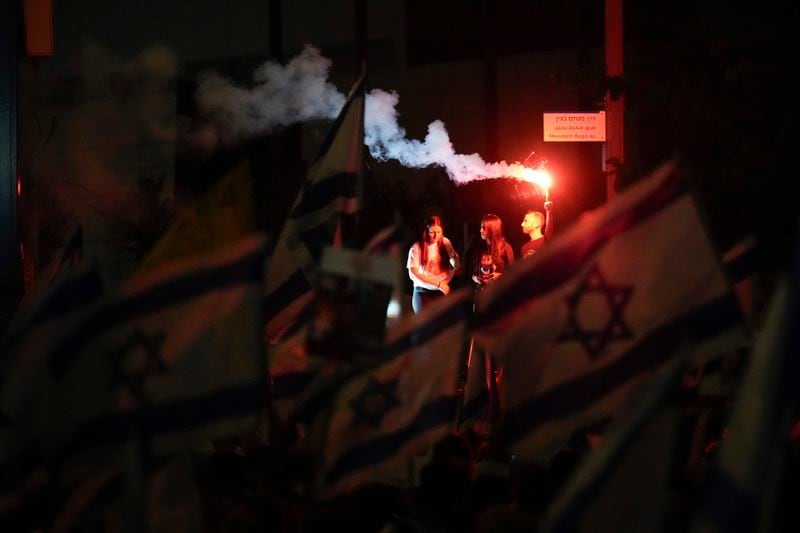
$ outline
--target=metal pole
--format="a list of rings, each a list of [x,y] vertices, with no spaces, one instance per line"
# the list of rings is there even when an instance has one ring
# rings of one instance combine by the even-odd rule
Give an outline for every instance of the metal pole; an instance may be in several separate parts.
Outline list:
[[[616,171],[609,171],[607,163],[611,160],[616,160],[616,169],[621,169],[624,161],[624,97],[621,92],[621,81],[623,74],[623,11],[622,0],[605,0],[605,54],[607,85],[605,97],[606,125],[606,133],[605,152],[603,158],[603,168],[607,181],[607,200],[614,197],[616,180],[618,176]]]
[[[20,295],[21,281],[21,272],[18,233],[17,194],[17,91],[19,7],[20,1],[2,2],[0,10],[0,331],[6,318],[16,306]]]

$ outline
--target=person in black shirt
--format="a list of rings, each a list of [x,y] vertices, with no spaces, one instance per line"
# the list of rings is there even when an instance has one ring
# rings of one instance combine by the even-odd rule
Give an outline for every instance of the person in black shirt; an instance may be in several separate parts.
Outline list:
[[[480,235],[483,242],[473,259],[473,270],[472,281],[480,288],[500,277],[509,264],[514,261],[514,251],[503,235],[502,222],[498,215],[488,214],[481,218]],[[485,257],[490,256],[491,264]],[[491,269],[489,276],[484,274]]]
[[[482,217],[480,225],[480,234],[481,240],[472,257],[472,280],[476,285],[476,290],[482,290],[498,279],[515,259],[513,249],[504,237],[501,220],[497,215],[487,214]],[[486,350],[475,348],[474,344],[470,342],[470,364],[477,364],[482,357],[482,365],[486,375],[486,382],[488,397],[488,423],[491,427],[499,424],[501,419],[502,375],[502,368],[497,360]]]
[[[529,236],[529,241],[524,244],[521,248],[521,254],[522,258],[529,257],[535,254],[544,243],[552,238],[553,230],[553,226],[551,213],[552,209],[552,201],[547,200],[544,205],[546,215],[538,211],[528,211],[525,215],[521,224],[522,232]]]

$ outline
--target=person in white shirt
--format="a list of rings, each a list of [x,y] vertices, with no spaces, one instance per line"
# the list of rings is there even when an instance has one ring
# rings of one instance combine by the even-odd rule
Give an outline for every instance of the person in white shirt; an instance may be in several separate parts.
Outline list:
[[[449,239],[444,236],[442,222],[439,216],[433,215],[426,219],[422,239],[414,244],[409,251],[407,265],[409,276],[414,286],[412,301],[412,308],[416,314],[429,302],[450,292],[450,283],[460,266],[460,259]]]

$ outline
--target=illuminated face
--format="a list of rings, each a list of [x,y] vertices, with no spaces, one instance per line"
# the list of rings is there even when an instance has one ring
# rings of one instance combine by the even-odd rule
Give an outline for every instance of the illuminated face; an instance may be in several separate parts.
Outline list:
[[[427,233],[428,239],[428,243],[437,243],[441,241],[443,234],[441,226],[433,225],[428,228]]]
[[[493,263],[492,256],[490,255],[483,255],[481,258],[481,266],[484,267],[491,267]]]
[[[525,215],[521,224],[522,232],[526,234],[530,234],[536,229],[541,227],[541,223],[538,217],[535,214],[529,213]]]
[[[480,236],[482,240],[486,241],[488,238],[487,230],[486,230],[484,222],[481,222],[480,227]]]
[[[533,214],[526,214],[523,219],[521,224],[522,232],[526,234],[530,234],[533,230],[535,221]]]

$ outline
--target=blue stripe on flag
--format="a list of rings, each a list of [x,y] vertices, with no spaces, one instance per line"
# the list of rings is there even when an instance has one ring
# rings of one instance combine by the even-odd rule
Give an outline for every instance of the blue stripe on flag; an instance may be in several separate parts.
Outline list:
[[[262,402],[264,391],[264,382],[259,381],[217,391],[212,394],[159,405],[148,413],[148,428],[155,434],[167,433],[177,431],[190,430],[201,425],[227,418],[233,418],[259,412]]]
[[[0,353],[9,353],[14,344],[30,331],[46,321],[66,315],[90,304],[102,296],[103,292],[103,282],[99,272],[95,268],[68,278],[52,287],[52,291],[47,297],[47,303],[39,308],[35,314],[18,330],[7,338],[0,347]]]
[[[334,239],[335,223],[336,219],[320,224],[299,233],[299,238],[313,259],[313,263],[316,267],[321,264],[323,252],[326,247],[331,245]],[[328,227],[328,223],[332,223],[332,227]]]
[[[420,346],[428,342],[449,328],[462,321],[469,321],[473,304],[471,298],[464,298],[453,305],[449,306],[436,316],[408,333],[385,346],[380,355],[381,364],[389,361],[416,346]]]
[[[800,318],[800,241],[796,241],[785,287],[777,287],[749,362],[749,368],[739,384],[739,393],[729,417],[728,431],[721,443],[716,462],[709,473],[703,513],[714,531],[753,531],[768,513],[775,513],[775,502],[770,500],[770,496],[780,491],[780,480],[785,471],[786,440],[796,404],[797,379],[800,374],[800,337],[796,326]]]
[[[54,289],[45,306],[40,311],[32,320],[33,325],[64,315],[91,303],[103,294],[103,282],[99,272],[94,268],[76,278],[66,279]]]
[[[261,381],[212,392],[214,393],[156,405],[148,409],[115,413],[97,417],[82,424],[75,433],[73,439],[59,450],[48,463],[54,467],[64,464],[77,453],[83,450],[100,449],[109,445],[120,445],[130,438],[134,429],[141,429],[143,436],[156,437],[161,434],[183,431],[189,431],[199,426],[228,418],[233,418],[257,413],[260,409],[263,396],[264,385]]]
[[[307,423],[311,421],[323,411],[328,406],[342,386],[342,385],[366,369],[359,367],[356,368],[348,367],[342,374],[323,385],[307,400],[302,405],[297,407],[292,417],[294,421]]]
[[[318,210],[341,198],[355,198],[357,195],[357,183],[358,177],[356,173],[344,171],[345,172],[339,172],[310,185],[302,194],[300,203],[291,211],[290,218],[299,218]]]
[[[438,426],[451,424],[455,414],[458,398],[454,396],[450,397],[445,396],[436,399],[423,406],[417,416],[409,425],[396,431],[362,443],[352,448],[342,455],[326,474],[326,482],[330,484],[336,483],[340,478],[358,470],[370,467],[383,461],[389,457],[410,440],[423,433]]]
[[[690,339],[699,342],[708,339],[739,323],[740,318],[735,299],[732,294],[726,294],[685,315],[681,316],[653,331],[630,350],[608,365],[536,395],[529,400],[506,411],[504,426],[511,441],[519,440],[546,423],[571,416],[643,373],[657,368],[672,357],[688,334]]]
[[[658,416],[660,412],[679,401],[681,396],[679,384],[684,366],[683,362],[677,362],[673,366],[668,368],[658,376],[650,391],[637,403],[635,410],[628,416],[621,426],[608,435],[609,445],[613,443],[613,448],[596,450],[597,456],[588,459],[578,481],[568,501],[560,510],[551,512],[549,523],[542,529],[551,533],[569,533],[577,530],[580,522],[586,522],[585,514],[592,503],[598,501],[599,494],[608,481],[620,475],[618,468],[632,450],[644,443],[638,442],[647,424],[651,423],[654,416]],[[602,463],[592,461],[606,454]],[[608,424],[609,418],[600,422],[604,427]]]
[[[422,346],[446,330],[462,321],[468,320],[472,309],[472,299],[464,298],[447,307],[435,317],[384,347],[375,363],[380,364],[385,364],[417,346]],[[297,421],[310,421],[326,408],[339,389],[345,382],[364,371],[364,368],[351,368],[337,379],[333,380],[308,399],[295,415]]]
[[[0,468],[0,490],[6,487],[18,487],[34,469],[43,465],[56,470],[64,465],[79,452],[94,449],[101,449],[109,445],[120,445],[130,438],[134,429],[141,429],[146,436],[156,436],[160,434],[190,430],[199,426],[220,420],[253,414],[261,409],[264,383],[258,382],[233,387],[202,396],[157,405],[151,409],[134,412],[115,413],[97,417],[81,425],[72,440],[44,462],[37,447],[29,447]]]
[[[484,388],[464,405],[461,416],[462,420],[470,420],[478,415],[483,410],[488,408],[489,402],[489,395],[488,390]]]
[[[577,240],[572,247],[559,250],[534,266],[508,286],[502,287],[502,292],[476,315],[475,326],[479,328],[492,324],[530,299],[552,291],[577,275],[587,260],[612,239],[655,215],[686,194],[682,181],[673,173],[655,190],[635,205],[601,227],[597,232],[588,234],[585,239]]]
[[[264,297],[263,304],[264,321],[268,322],[282,311],[293,302],[298,299],[311,290],[311,286],[304,273],[298,268],[292,273],[290,277],[268,295]]]
[[[91,339],[122,323],[157,312],[168,307],[182,304],[203,294],[240,285],[260,284],[263,276],[263,254],[261,247],[228,264],[194,270],[166,280],[140,293],[115,301],[94,313],[69,337],[49,357],[49,367],[54,377],[58,379],[68,371],[76,357]]]

